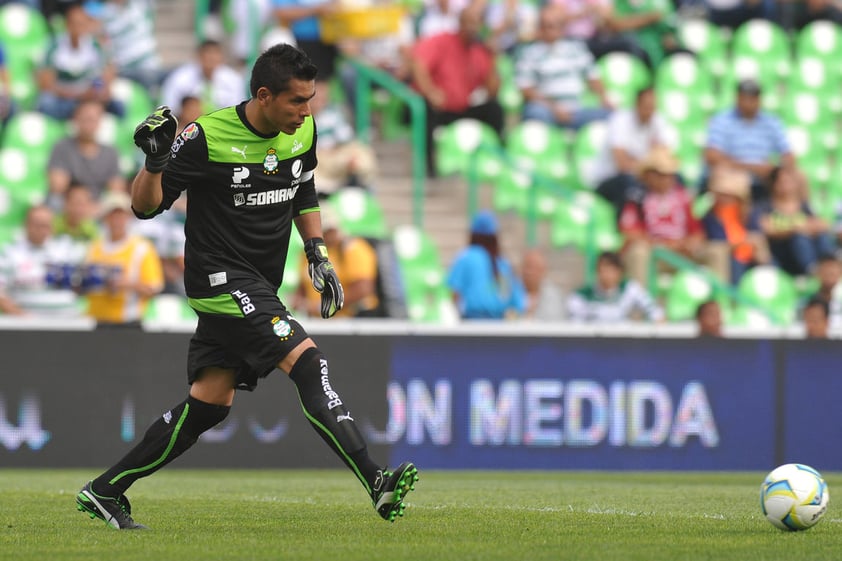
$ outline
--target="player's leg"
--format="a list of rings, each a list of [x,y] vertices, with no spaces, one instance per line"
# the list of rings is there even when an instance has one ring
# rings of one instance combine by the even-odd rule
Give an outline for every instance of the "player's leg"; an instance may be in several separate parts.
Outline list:
[[[233,401],[235,370],[214,367],[203,369],[192,383],[189,396],[185,400],[166,412],[148,428],[142,440],[120,460],[98,477],[87,484],[77,496],[77,504],[79,509],[104,520],[111,526],[120,529],[133,529],[142,527],[134,522],[130,514],[130,506],[124,493],[137,479],[150,475],[166,465],[190,448],[201,434],[224,420]]]
[[[403,514],[405,495],[414,488],[414,484],[418,479],[417,470],[411,462],[405,462],[392,472],[378,465],[369,457],[365,440],[341,398],[332,386],[329,377],[328,360],[308,337],[296,346],[277,366],[287,373],[296,386],[304,414],[315,430],[359,479],[370,496],[378,513],[385,519],[391,521]]]

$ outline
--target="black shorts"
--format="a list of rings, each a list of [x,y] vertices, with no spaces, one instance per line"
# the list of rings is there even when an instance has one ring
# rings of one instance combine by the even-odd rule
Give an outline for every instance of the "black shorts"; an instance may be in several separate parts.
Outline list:
[[[229,293],[210,299],[190,300],[198,316],[198,326],[190,342],[188,354],[188,383],[193,384],[202,368],[215,366],[236,370],[236,388],[251,391],[255,389],[259,379],[267,376],[287,354],[308,337],[302,326],[293,318],[272,289],[267,285],[252,281],[236,283]]]

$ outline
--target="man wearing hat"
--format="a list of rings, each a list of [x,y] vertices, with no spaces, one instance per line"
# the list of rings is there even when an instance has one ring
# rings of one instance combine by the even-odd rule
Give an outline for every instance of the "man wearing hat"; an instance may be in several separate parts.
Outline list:
[[[131,207],[131,199],[128,194],[116,191],[107,193],[101,201],[100,215],[104,230],[102,236],[91,244],[85,261],[88,315],[97,321],[99,326],[139,326],[149,299],[162,291],[164,284],[161,262],[153,244],[146,239],[130,232],[130,226],[134,218]]]
[[[752,79],[744,79],[738,83],[736,104],[734,108],[725,110],[713,117],[709,123],[707,143],[703,154],[708,170],[725,165],[744,170],[750,173],[752,177],[751,195],[753,200],[768,200],[768,189],[767,184],[772,170],[778,165],[794,171],[798,168],[789,144],[784,126],[778,118],[761,109],[761,88],[759,83]]]
[[[526,294],[522,283],[508,260],[500,254],[498,235],[499,229],[496,216],[490,211],[480,211],[473,219],[471,224],[469,246],[457,255],[448,274],[447,283],[452,292],[461,316],[466,319],[501,319],[523,315],[526,308]]]
[[[751,177],[747,171],[729,167],[718,167],[712,172],[709,187],[713,200],[713,204],[702,220],[708,242],[708,251],[712,261],[712,268],[720,273],[721,278],[727,282],[736,283],[745,271],[752,266],[770,262],[769,250],[756,214],[752,212],[751,199]]]
[[[628,201],[620,214],[620,230],[626,239],[623,252],[629,276],[644,286],[648,286],[649,263],[653,246],[661,246],[692,259],[701,261],[704,251],[704,235],[700,222],[692,215],[690,195],[676,177],[680,165],[669,149],[662,146],[655,146],[647,155],[641,163],[639,170],[640,179],[646,190],[641,201]]]

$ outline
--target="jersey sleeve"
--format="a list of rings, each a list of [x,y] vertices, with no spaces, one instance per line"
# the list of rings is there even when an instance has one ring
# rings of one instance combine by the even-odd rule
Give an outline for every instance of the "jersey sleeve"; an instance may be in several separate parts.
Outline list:
[[[316,125],[314,120],[313,129],[313,140],[309,149],[303,156],[303,168],[297,192],[293,200],[293,217],[297,216],[318,210],[319,206],[318,198],[315,186],[315,172],[318,162],[316,155],[317,137]]]
[[[169,162],[162,175],[162,182],[163,198],[160,206],[152,212],[146,215],[135,213],[140,219],[147,219],[152,218],[171,208],[172,204],[191,183],[199,182],[205,173],[208,156],[207,141],[204,133],[199,124],[194,122],[187,125],[171,145]]]

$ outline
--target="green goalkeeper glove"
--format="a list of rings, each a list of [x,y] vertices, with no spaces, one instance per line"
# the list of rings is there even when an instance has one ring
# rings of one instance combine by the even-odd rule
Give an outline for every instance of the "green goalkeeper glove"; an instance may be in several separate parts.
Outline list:
[[[344,301],[344,292],[335,270],[329,260],[326,246],[322,238],[311,238],[305,242],[305,253],[309,263],[308,270],[314,289],[321,294],[321,316],[326,319],[331,317],[343,307]]]
[[[145,168],[152,173],[159,173],[163,171],[170,159],[170,148],[175,138],[178,122],[168,106],[160,106],[137,126],[134,132],[134,143],[146,153]]]

